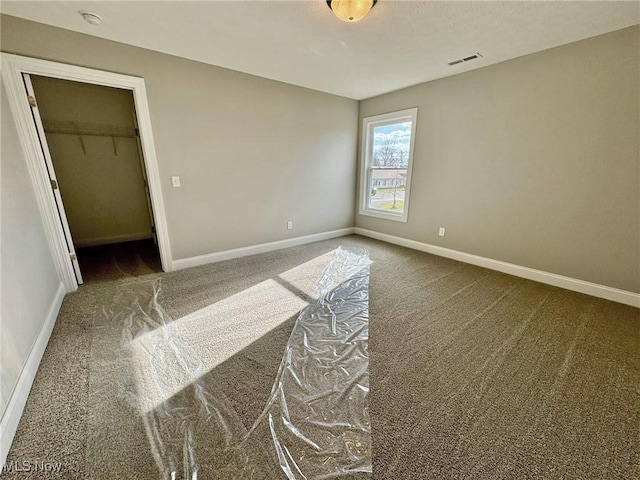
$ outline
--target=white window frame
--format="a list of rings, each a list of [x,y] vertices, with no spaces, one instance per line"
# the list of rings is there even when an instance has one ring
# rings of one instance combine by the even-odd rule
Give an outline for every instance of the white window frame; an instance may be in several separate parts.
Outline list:
[[[379,218],[407,223],[408,219],[408,214],[414,151],[418,108],[414,108],[363,118],[362,131],[362,140],[360,170],[359,214]],[[375,127],[405,122],[411,120],[411,136],[408,159],[403,213],[399,213],[383,210],[375,209],[368,207],[368,200],[370,196],[370,179],[372,167],[373,153],[373,131]]]

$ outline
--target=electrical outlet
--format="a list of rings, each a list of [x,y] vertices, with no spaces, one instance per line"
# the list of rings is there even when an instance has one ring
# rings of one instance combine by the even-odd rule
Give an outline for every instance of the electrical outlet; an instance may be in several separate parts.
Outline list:
[[[180,181],[180,177],[178,176],[172,176],[171,178],[173,187],[177,188],[181,186]]]
[[[439,230],[439,236],[444,237],[445,235],[445,227],[440,227]]]
[[[293,228],[293,221],[288,221],[287,224],[287,228],[288,230],[292,230]]]

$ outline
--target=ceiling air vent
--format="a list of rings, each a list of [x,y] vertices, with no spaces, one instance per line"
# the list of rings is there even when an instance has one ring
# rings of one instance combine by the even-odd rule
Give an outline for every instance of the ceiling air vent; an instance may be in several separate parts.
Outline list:
[[[449,66],[453,66],[461,63],[466,62],[482,57],[482,55],[478,53],[459,59],[453,61],[448,63]]]

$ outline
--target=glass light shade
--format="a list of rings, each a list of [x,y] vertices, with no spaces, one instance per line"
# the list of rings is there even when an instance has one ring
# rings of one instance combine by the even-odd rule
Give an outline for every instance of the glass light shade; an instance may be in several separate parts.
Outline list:
[[[374,4],[374,0],[332,0],[330,6],[335,15],[340,19],[346,22],[355,22],[365,17]]]

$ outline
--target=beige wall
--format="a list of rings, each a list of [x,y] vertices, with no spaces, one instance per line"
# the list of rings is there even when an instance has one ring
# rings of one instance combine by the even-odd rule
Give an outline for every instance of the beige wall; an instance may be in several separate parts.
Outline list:
[[[173,255],[176,259],[353,226],[358,102],[351,100],[60,29],[2,15],[1,22],[1,51],[144,77],[146,84]],[[181,176],[182,188],[171,188],[171,175]],[[286,220],[294,220],[294,230],[286,231]]]
[[[32,76],[32,82],[45,128],[47,141],[53,162],[73,240],[76,247],[105,244],[152,237],[151,223],[138,147],[137,138],[49,133],[53,127],[65,131],[104,132],[133,134],[135,126],[135,109],[131,91],[37,76]]]
[[[60,283],[45,234],[35,195],[8,104],[4,86],[2,86],[0,100],[1,128],[0,169],[0,303],[0,419],[5,410],[16,383],[40,331]]]
[[[356,226],[634,292],[640,292],[640,202],[639,91],[640,87],[639,42],[640,27],[633,27],[455,76],[423,84],[360,102],[360,118],[412,107],[419,107],[408,223],[404,224],[357,215]],[[441,225],[447,228],[445,238],[436,235]]]
[[[409,221],[405,224],[356,215],[357,226],[622,289],[640,292],[640,187],[638,96],[639,75],[638,26],[452,77],[438,80],[360,102],[360,117],[418,106],[419,110]],[[2,15],[2,51],[145,77],[146,82],[174,259],[345,227],[353,225],[358,102]],[[183,188],[170,188],[170,175],[181,175]],[[447,237],[437,237],[439,226],[447,227]],[[294,220],[295,230],[286,231],[286,220]]]

